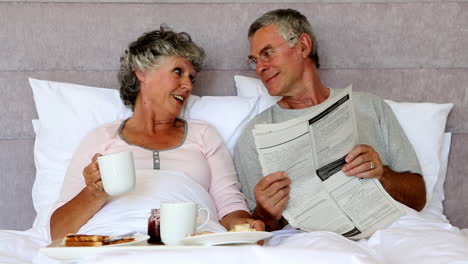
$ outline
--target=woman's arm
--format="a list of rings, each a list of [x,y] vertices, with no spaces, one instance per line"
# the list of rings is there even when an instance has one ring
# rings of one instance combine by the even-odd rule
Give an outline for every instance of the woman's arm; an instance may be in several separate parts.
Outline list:
[[[98,191],[95,187],[87,186],[80,193],[67,203],[60,207],[52,214],[50,222],[50,231],[52,240],[63,237],[69,233],[76,233],[96,212],[100,210],[107,200],[108,195],[103,191]]]
[[[106,202],[109,196],[103,189],[101,178],[96,158],[102,154],[95,154],[92,159],[91,163],[84,168],[82,172],[82,177],[84,177],[84,181],[85,187],[74,197],[69,201],[60,207],[52,214],[50,222],[50,231],[52,240],[62,237],[69,233],[75,233],[93,216],[99,211]],[[77,170],[74,166],[70,166],[72,170]]]
[[[100,175],[97,163],[97,158],[100,152],[105,152],[107,144],[112,138],[112,134],[107,131],[115,131],[118,127],[120,123],[110,123],[96,128],[90,132],[84,137],[75,151],[66,172],[62,185],[60,194],[52,209],[52,214],[50,220],[50,234],[52,239],[57,239],[71,232],[77,232],[106,202],[108,195],[104,191],[100,191],[103,187],[100,179]]]
[[[206,157],[210,168],[211,174],[210,193],[217,207],[218,213],[221,218],[220,223],[228,230],[232,229],[235,225],[248,223],[250,226],[258,231],[265,231],[265,224],[260,220],[253,220],[248,210],[244,196],[240,191],[240,185],[238,181],[237,176],[232,159],[221,137],[213,126],[208,126],[204,134],[204,139],[206,150]]]

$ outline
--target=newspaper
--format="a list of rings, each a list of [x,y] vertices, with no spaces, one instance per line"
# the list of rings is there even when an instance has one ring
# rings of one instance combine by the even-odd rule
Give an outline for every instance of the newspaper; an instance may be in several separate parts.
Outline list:
[[[283,215],[292,226],[307,231],[331,231],[352,239],[360,239],[368,237],[378,230],[384,228],[404,214],[400,206],[385,190],[377,179],[365,179],[347,176],[340,170],[345,163],[345,157],[357,143],[357,128],[352,100],[352,87],[348,86],[331,98],[302,116],[285,122],[273,124],[257,124],[253,130],[255,140],[264,176],[279,171],[283,171],[287,173],[292,181],[289,201],[284,211]]]

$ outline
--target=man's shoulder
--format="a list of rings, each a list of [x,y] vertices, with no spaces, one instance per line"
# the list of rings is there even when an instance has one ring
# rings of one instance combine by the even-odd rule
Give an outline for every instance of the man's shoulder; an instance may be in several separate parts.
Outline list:
[[[252,131],[256,124],[268,124],[273,122],[272,117],[272,107],[274,106],[271,106],[251,119],[245,126],[239,138],[239,141],[244,141],[251,137],[253,140],[253,136]]]
[[[372,93],[361,91],[353,91],[352,93],[353,99],[355,99],[361,101],[376,102],[380,102],[384,100],[379,96]]]
[[[385,102],[384,101],[380,96],[368,92],[358,91],[353,91],[352,98],[353,96],[353,104],[357,107],[365,108],[370,107],[378,109],[380,109]]]
[[[251,129],[257,124],[268,124],[273,122],[272,117],[272,108],[275,106],[270,106],[270,107],[266,109],[262,112],[258,114],[248,122],[245,128],[249,128]]]

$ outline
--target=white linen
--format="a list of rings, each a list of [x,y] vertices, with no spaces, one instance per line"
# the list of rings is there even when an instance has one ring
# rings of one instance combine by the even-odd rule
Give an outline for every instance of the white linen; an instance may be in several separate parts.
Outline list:
[[[417,212],[407,207],[406,206],[407,214],[387,228],[377,232],[368,240],[367,246],[371,248],[387,263],[422,263],[426,264],[435,263],[468,263],[468,238],[462,234],[461,230],[451,225],[447,222],[440,222],[434,221]]]
[[[245,264],[258,263],[278,264],[283,263],[411,263],[429,264],[434,263],[468,263],[468,236],[463,235],[462,231],[446,223],[434,221],[422,214],[406,207],[407,214],[386,229],[377,232],[367,240],[353,241],[336,234],[328,232],[315,232],[307,233],[294,230],[283,230],[274,232],[272,238],[262,247],[254,245],[247,246],[209,247],[193,248],[193,247],[146,250],[127,250],[119,252],[89,256],[77,263],[202,263],[206,264],[217,263],[241,263]],[[38,249],[47,244],[36,231],[32,229],[27,231],[0,231],[0,263],[58,263],[39,253]]]
[[[43,234],[37,230],[32,229],[24,231],[0,230],[0,263],[5,264],[12,264],[31,263],[38,253],[39,248],[42,247],[47,246],[49,243]]]
[[[293,230],[277,231],[264,247],[253,246],[231,247],[214,247],[191,249],[169,249],[149,251],[132,250],[117,253],[88,256],[78,263],[136,263],[156,262],[185,263],[202,262],[207,264],[214,263],[283,263],[287,261],[291,263],[310,263],[312,259],[318,263],[448,263],[452,262],[461,263],[468,261],[467,250],[467,237],[462,235],[462,232],[437,217],[431,217],[423,213],[418,213],[408,208],[408,214],[386,229],[378,232],[369,239],[355,242],[333,233],[325,232],[306,233]],[[98,220],[89,222],[81,231],[86,232],[103,232],[114,234],[141,227],[138,231],[145,232],[148,207],[158,207],[158,199],[193,199],[214,211],[214,206],[201,186],[191,188],[190,178],[186,182],[185,176],[174,172],[166,172],[162,173],[142,170],[138,172],[140,185],[136,187],[135,193],[113,199],[101,212]],[[37,229],[23,232],[15,231],[0,231],[0,263],[59,263],[39,253],[38,249],[49,243]],[[140,207],[128,212],[119,211],[125,204]],[[119,228],[106,228],[113,221],[119,221]],[[127,215],[135,216],[131,221],[124,221]],[[152,181],[151,176],[158,176],[160,180]],[[160,193],[154,197],[147,192]],[[136,225],[130,222],[135,221]]]
[[[215,205],[210,196],[201,185],[182,173],[173,171],[145,170],[136,170],[136,185],[134,190],[129,193],[119,196],[113,197],[84,225],[80,229],[78,233],[90,234],[113,235],[117,235],[133,231],[141,233],[146,233],[148,220],[152,208],[159,208],[161,202],[182,201],[191,201],[210,211],[210,220],[206,226],[201,231],[221,232],[226,231],[217,221],[218,217]],[[205,219],[201,216],[200,220]]]

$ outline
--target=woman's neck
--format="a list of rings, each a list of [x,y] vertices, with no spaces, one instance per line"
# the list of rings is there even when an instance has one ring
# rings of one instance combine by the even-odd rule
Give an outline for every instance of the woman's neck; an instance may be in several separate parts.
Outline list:
[[[182,122],[175,117],[164,114],[157,113],[156,111],[147,109],[140,108],[136,106],[133,115],[128,119],[125,125],[128,128],[148,135],[152,135],[175,128],[180,126]]]

